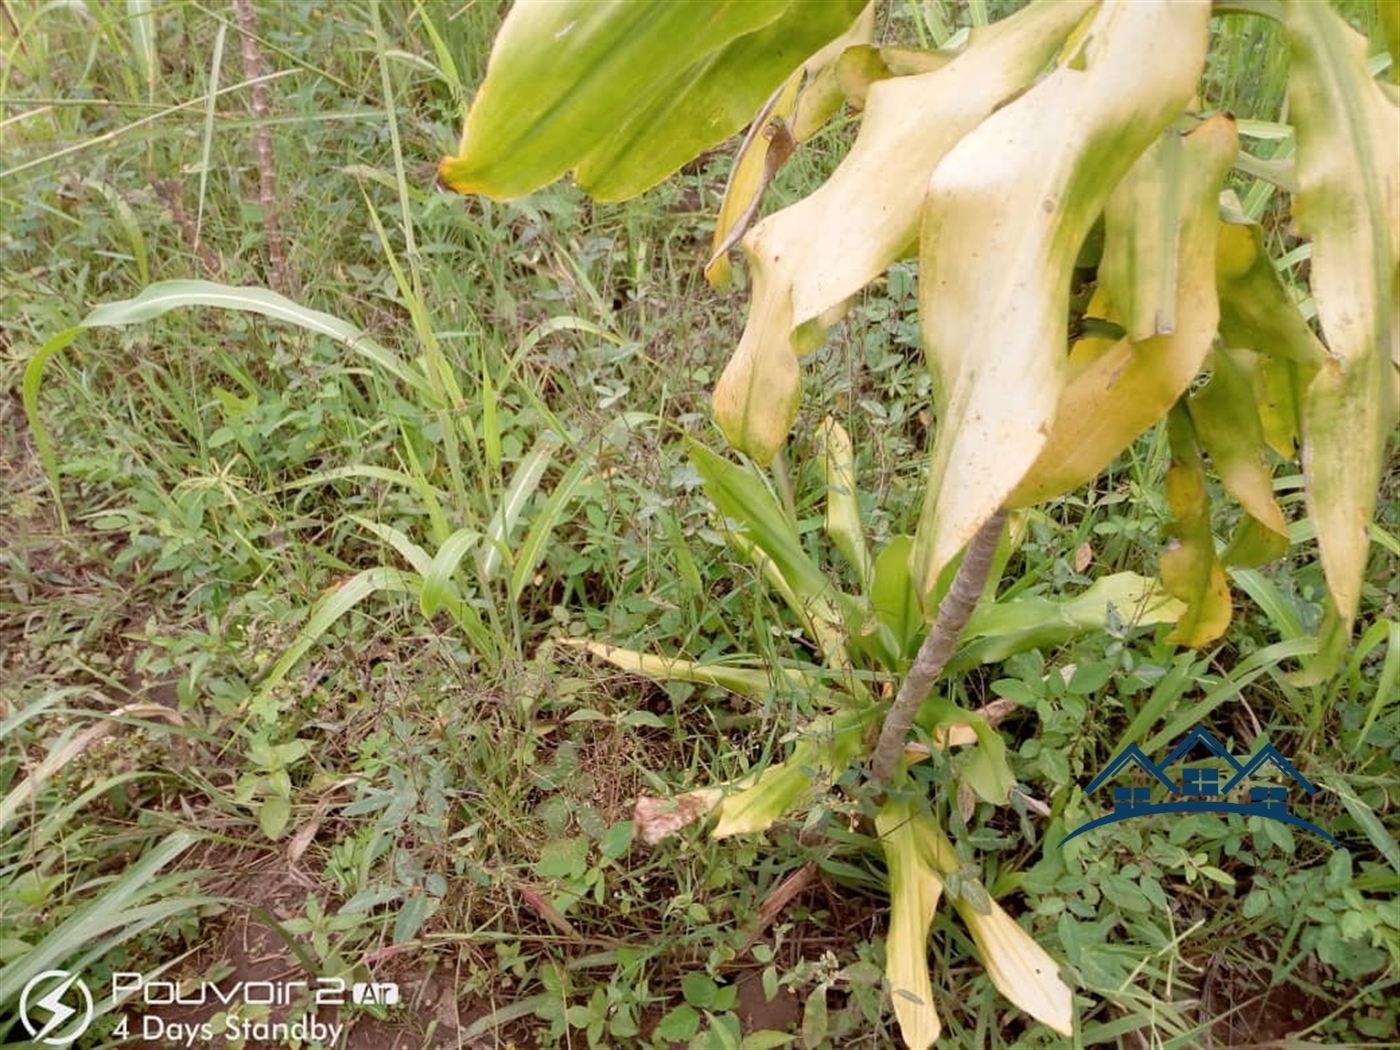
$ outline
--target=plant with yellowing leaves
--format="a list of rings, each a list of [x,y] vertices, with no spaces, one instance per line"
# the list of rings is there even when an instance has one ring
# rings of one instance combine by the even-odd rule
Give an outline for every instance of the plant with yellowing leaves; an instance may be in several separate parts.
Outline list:
[[[870,761],[892,894],[889,974],[901,1027],[910,1046],[929,1046],[940,1028],[930,1002],[924,944],[948,858],[941,829],[906,796],[906,736],[980,595],[1007,510],[1014,513],[1088,483],[1146,429],[1165,421],[1173,455],[1165,489],[1173,520],[1160,583],[1178,603],[1172,641],[1199,647],[1221,637],[1233,613],[1226,567],[1261,565],[1289,547],[1289,526],[1274,496],[1269,457],[1300,458],[1328,593],[1317,651],[1297,677],[1318,682],[1339,665],[1359,609],[1376,495],[1400,400],[1400,114],[1395,86],[1374,80],[1366,41],[1327,4],[1307,0],[1060,0],[1032,5],[941,52],[871,46],[872,9],[861,0],[661,4],[521,3],[507,16],[457,154],[441,162],[439,183],[458,192],[517,198],[569,172],[600,200],[632,197],[751,123],[729,183],[706,276],[719,285],[729,280],[727,249],[739,243],[753,283],[748,325],[714,392],[714,414],[729,443],[762,467],[780,455],[798,413],[802,359],[820,347],[850,300],[898,259],[918,253],[921,324],[937,419],[918,534],[899,553],[899,569],[924,616],[945,604],[924,644],[884,653],[902,684],[893,700],[877,694],[837,714],[873,731],[803,736],[790,759],[732,793],[690,796],[687,817],[719,808],[719,832],[758,829],[803,798],[790,771]],[[1278,20],[1289,43],[1288,115],[1293,159],[1262,165],[1241,151],[1239,123],[1196,102],[1215,12],[1240,12]],[[994,981],[1024,1008],[1062,1032],[1070,1022],[1068,994],[1021,930],[990,902],[967,917]],[[762,538],[784,526],[762,502],[723,510],[820,638],[880,616],[870,593],[845,601],[796,589],[804,573]],[[843,105],[861,111],[859,136],[835,172],[806,199],[754,223],[772,173]],[[1279,278],[1261,232],[1225,185],[1232,167],[1272,180],[1262,196],[1285,195],[1298,232],[1311,240],[1309,297],[1301,304]],[[1223,552],[1213,542],[1205,459],[1246,513]],[[1072,275],[1101,231],[1096,286],[1070,342]],[[1400,41],[1400,14],[1383,2],[1379,24],[1391,56]],[[660,678],[694,670],[630,655],[631,667]],[[1016,1000],[1038,973],[1044,994]],[[948,578],[966,548],[959,580]]]

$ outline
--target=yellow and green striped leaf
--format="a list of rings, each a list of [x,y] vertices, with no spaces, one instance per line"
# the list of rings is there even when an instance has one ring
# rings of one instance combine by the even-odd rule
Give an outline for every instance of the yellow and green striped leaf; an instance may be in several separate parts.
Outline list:
[[[1369,546],[1369,528],[1397,410],[1395,365],[1400,362],[1400,314],[1395,297],[1400,246],[1400,108],[1367,73],[1367,41],[1348,26],[1331,5],[1294,2],[1284,6],[1284,26],[1290,49],[1289,103],[1297,134],[1299,191],[1295,199],[1295,218],[1300,232],[1312,238],[1311,287],[1329,356],[1310,385],[1305,398],[1303,457],[1309,513],[1315,526],[1329,591],[1341,617],[1349,625],[1359,606]]]
[[[637,3],[630,0],[531,0],[513,6],[496,39],[485,80],[468,114],[458,155],[441,161],[440,183],[459,193],[483,193],[498,199],[519,198],[573,170],[579,185],[600,200],[622,200],[649,189],[695,156],[727,139],[752,119],[762,103],[807,58],[845,30],[866,6],[867,0],[747,0],[743,3]]]

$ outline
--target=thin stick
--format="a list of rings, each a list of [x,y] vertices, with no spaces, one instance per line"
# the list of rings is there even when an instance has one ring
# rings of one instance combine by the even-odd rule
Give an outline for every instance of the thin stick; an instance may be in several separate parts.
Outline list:
[[[891,781],[916,714],[949,660],[986,584],[1006,516],[1005,509],[999,510],[983,524],[970,543],[949,590],[940,604],[937,616],[897,694],[884,722],[871,762],[871,775],[876,784],[885,785]]]
[[[252,109],[258,121],[255,140],[258,161],[260,200],[270,267],[270,283],[274,290],[286,292],[285,252],[278,219],[275,161],[270,126],[267,122],[270,108],[266,83],[262,80],[263,60],[257,37],[256,14],[250,0],[232,0],[242,40],[242,57],[246,75],[252,83],[251,92]]]

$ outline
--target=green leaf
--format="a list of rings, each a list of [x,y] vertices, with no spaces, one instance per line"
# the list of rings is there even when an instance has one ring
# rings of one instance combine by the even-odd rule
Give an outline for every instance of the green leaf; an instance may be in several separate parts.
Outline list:
[[[827,1004],[827,989],[825,984],[818,984],[808,995],[804,1005],[801,1028],[802,1046],[808,1050],[817,1050],[826,1045],[829,1032],[829,1018]]]
[[[869,600],[876,618],[891,632],[900,660],[899,665],[887,665],[891,671],[902,671],[904,662],[913,659],[928,630],[922,611],[918,588],[909,568],[909,559],[913,541],[910,536],[896,536],[887,543],[875,560],[872,583],[869,592]]]
[[[870,87],[859,135],[849,154],[829,179],[807,198],[761,221],[743,241],[753,278],[752,304],[744,333],[713,394],[715,415],[729,443],[767,465],[786,439],[801,397],[797,356],[820,347],[824,328],[844,303],[905,253],[917,238],[928,177],[959,140],[1033,80],[1090,5],[1072,1],[1031,6],[978,34],[964,53],[935,72],[880,81]]]
[[[498,34],[484,82],[468,114],[459,155],[441,162],[441,182],[459,193],[484,193],[501,200],[523,196],[574,169],[578,184],[599,200],[619,200],[642,193],[697,155],[727,139],[749,121],[762,103],[803,61],[848,27],[866,5],[866,0],[844,0],[815,4],[789,0],[748,0],[744,3],[598,3],[591,0],[515,4]]]
[[[423,925],[440,906],[441,900],[421,891],[408,894],[398,912],[393,929],[393,944],[407,944],[415,938]]]
[[[830,661],[840,662],[839,646],[834,635],[843,629],[854,636],[864,627],[866,616],[856,601],[834,587],[825,573],[805,552],[792,519],[754,471],[715,454],[694,441],[689,446],[692,461],[704,481],[705,491],[721,513],[743,527],[745,535],[769,558],[796,602],[795,611],[810,622],[811,633]]]
[[[1353,793],[1349,785],[1338,785],[1328,784],[1336,791],[1344,806],[1375,848],[1387,861],[1396,873],[1400,875],[1400,846],[1397,842],[1392,831],[1387,829],[1386,825],[1367,804]]]
[[[701,1018],[699,1013],[690,1005],[684,1004],[669,1011],[657,1025],[652,1034],[654,1038],[671,1042],[686,1042],[698,1033]]]
[[[1219,637],[1229,624],[1232,612],[1228,582],[1216,553],[1211,528],[1205,469],[1186,406],[1180,404],[1169,413],[1168,426],[1173,458],[1166,480],[1167,496],[1173,519],[1168,529],[1171,540],[1159,563],[1162,582],[1167,591],[1187,605],[1167,641],[1200,648]]]
[[[590,846],[589,840],[585,836],[579,835],[566,838],[547,841],[541,849],[540,857],[534,866],[535,874],[543,878],[579,878],[587,869],[587,863]]]
[[[957,757],[961,778],[984,800],[998,806],[1005,805],[1016,782],[1007,758],[1005,744],[999,732],[987,724],[982,716],[968,715],[966,719],[977,735],[978,745],[974,748],[963,752]]]
[[[261,830],[267,838],[274,841],[280,838],[290,820],[291,810],[290,799],[279,795],[272,795],[261,802],[258,809],[258,819]]]
[[[1208,44],[1209,3],[1139,2],[1104,4],[1056,69],[965,137],[939,164],[929,182],[921,234],[920,305],[925,349],[933,376],[939,422],[915,553],[922,590],[931,592],[942,569],[1019,486],[1048,442],[1066,379],[1065,317],[1076,256],[1113,190],[1136,160],[1180,114],[1196,90]]]
[[[949,664],[950,670],[965,670],[979,664],[1000,662],[1018,651],[1058,646],[1087,631],[1103,631],[1113,614],[1132,626],[1175,622],[1187,607],[1164,591],[1154,580],[1132,573],[1118,573],[1099,579],[1079,596],[1066,601],[1037,598],[1015,599],[994,604],[984,603],[974,611],[964,632],[961,647]]]
[[[685,974],[681,979],[681,989],[685,1001],[692,1006],[702,1009],[709,1008],[714,1002],[718,991],[717,984],[704,972],[692,971]]]
[[[544,432],[516,470],[509,485],[493,515],[487,529],[487,542],[483,545],[480,560],[480,575],[483,582],[494,578],[507,554],[516,525],[530,499],[535,495],[542,477],[552,462],[562,440],[558,436],[550,432]]]
[[[590,457],[583,457],[572,464],[533,519],[525,539],[516,555],[510,583],[510,595],[513,601],[519,601],[526,588],[533,580],[536,572],[546,556],[549,541],[581,486],[590,476],[589,472],[593,465]]]
[[[1349,625],[1359,606],[1368,553],[1368,533],[1397,411],[1395,365],[1400,363],[1400,313],[1396,307],[1397,276],[1400,272],[1400,111],[1367,71],[1367,44],[1330,5],[1291,3],[1284,7],[1284,26],[1290,49],[1289,103],[1297,134],[1299,186],[1293,209],[1300,232],[1312,238],[1311,288],[1330,357],[1308,389],[1304,411],[1304,462],[1309,513],[1314,523],[1329,590],[1343,621]]]
[[[52,443],[40,417],[38,403],[45,363],[72,343],[85,329],[97,327],[120,327],[152,320],[174,309],[199,306],[251,312],[297,325],[310,333],[331,337],[410,388],[430,405],[439,403],[428,380],[385,348],[367,337],[361,330],[327,313],[311,310],[267,289],[231,286],[202,280],[175,280],[149,285],[136,298],[100,305],[74,327],[50,337],[29,361],[24,372],[22,390],[24,407],[48,481],[59,507],[63,525],[68,525],[62,508],[58,466]]]
[[[477,530],[462,527],[452,534],[434,556],[423,574],[419,598],[420,608],[424,617],[431,618],[443,607],[461,600],[454,578],[463,556],[479,547],[482,537]]]
[[[334,585],[312,607],[307,623],[263,679],[257,692],[247,704],[255,706],[265,701],[276,686],[281,683],[300,660],[330,627],[362,601],[377,591],[404,593],[413,591],[418,585],[418,576],[386,567],[377,567],[362,571],[349,579]]]
[[[189,878],[183,874],[157,879],[157,873],[185,853],[201,837],[189,831],[173,832],[123,870],[114,873],[97,894],[44,935],[32,951],[0,969],[0,1002],[17,1003],[26,984],[44,971],[70,965],[81,972],[83,950],[113,931],[139,932],[143,909],[154,908],[158,917],[190,916],[199,908],[213,902],[210,898],[177,896],[172,892]],[[159,900],[155,905],[142,904],[148,896]],[[108,940],[103,949],[109,951],[116,945]]]

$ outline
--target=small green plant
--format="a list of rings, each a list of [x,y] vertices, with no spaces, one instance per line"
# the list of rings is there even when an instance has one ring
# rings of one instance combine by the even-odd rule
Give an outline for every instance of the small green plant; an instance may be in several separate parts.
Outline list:
[[[905,564],[912,537],[893,536],[878,553],[870,551],[861,516],[852,445],[842,426],[828,418],[817,463],[823,508],[820,531],[828,543],[818,557],[808,553],[792,508],[764,484],[761,474],[693,444],[691,454],[731,545],[754,566],[797,618],[822,662],[769,663],[736,657],[698,662],[646,654],[597,642],[573,642],[618,666],[663,682],[684,681],[722,687],[762,702],[775,692],[797,696],[819,714],[795,732],[789,757],[735,783],[691,791],[674,800],[643,797],[637,804],[638,833],[651,844],[713,812],[716,837],[763,831],[789,813],[811,808],[858,764],[880,761],[882,704],[926,643],[917,597]],[[932,1001],[923,947],[946,876],[956,878],[962,865],[933,811],[906,794],[878,803],[875,821],[888,862],[892,913],[886,969],[905,1033],[937,1031],[937,1016],[912,1004]],[[1026,597],[969,608],[961,650],[948,640],[941,661],[963,669],[1008,658],[1020,651],[1065,643],[1082,632],[1106,629],[1110,623],[1167,623],[1179,616],[1183,606],[1145,579],[1128,573],[1107,577],[1071,601]],[[1069,1032],[1069,995],[1040,951],[973,879],[962,879],[953,903],[968,924],[996,987],[1036,1017],[1061,1032]],[[1001,738],[984,714],[964,711],[941,695],[926,699],[923,690],[909,709],[923,742],[907,751],[901,730],[893,762],[916,761],[934,751],[976,742],[976,748],[952,760],[955,792],[999,805],[1007,804],[1014,785]],[[996,529],[977,587],[994,596],[1001,570],[1012,553]],[[839,561],[858,585],[854,594],[833,586],[827,565]],[[946,585],[950,594],[968,574],[961,566]]]

